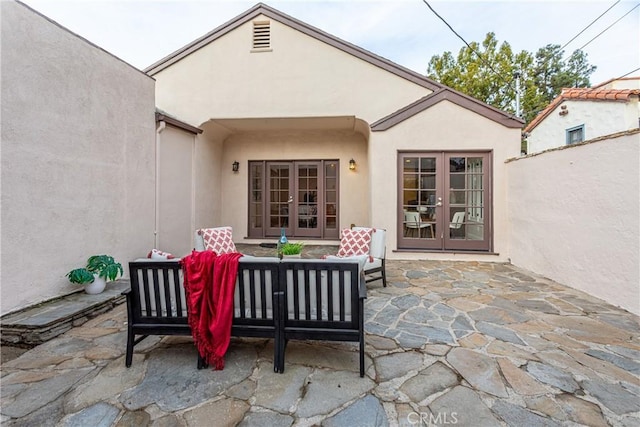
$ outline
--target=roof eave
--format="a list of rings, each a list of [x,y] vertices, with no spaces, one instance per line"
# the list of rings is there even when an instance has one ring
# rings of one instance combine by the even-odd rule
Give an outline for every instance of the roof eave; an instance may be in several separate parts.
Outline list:
[[[243,13],[233,18],[197,39],[182,47],[144,69],[145,73],[152,75],[166,68],[207,44],[229,32],[241,25],[248,20],[260,14],[259,10],[265,7],[263,4],[259,3],[254,6]]]
[[[174,117],[173,117],[158,109],[156,109],[155,118],[156,122],[160,122],[162,121],[168,124],[191,133],[195,134],[199,134],[203,133],[203,130],[187,123]]]
[[[371,125],[371,130],[375,132],[384,131],[404,121],[442,101],[447,100],[453,103],[483,116],[508,128],[521,128],[524,124],[524,120],[484,103],[476,99],[447,87],[444,87],[439,90],[432,93],[406,106],[387,116],[382,118]]]

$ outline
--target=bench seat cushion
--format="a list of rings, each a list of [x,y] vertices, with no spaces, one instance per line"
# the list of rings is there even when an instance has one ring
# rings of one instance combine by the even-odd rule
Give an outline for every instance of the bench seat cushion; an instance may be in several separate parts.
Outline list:
[[[372,262],[368,259],[366,263],[365,262],[364,270],[365,272],[369,270],[382,267],[382,259],[378,258],[372,258]]]

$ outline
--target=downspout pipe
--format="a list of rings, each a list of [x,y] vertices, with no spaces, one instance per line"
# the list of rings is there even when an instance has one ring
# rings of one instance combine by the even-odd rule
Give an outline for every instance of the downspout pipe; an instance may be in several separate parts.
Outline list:
[[[157,123],[156,132],[155,159],[155,207],[154,230],[154,248],[158,248],[158,236],[160,212],[160,207],[159,203],[160,195],[160,184],[159,180],[160,174],[160,147],[161,135],[162,131],[166,128],[166,122],[162,120]]]

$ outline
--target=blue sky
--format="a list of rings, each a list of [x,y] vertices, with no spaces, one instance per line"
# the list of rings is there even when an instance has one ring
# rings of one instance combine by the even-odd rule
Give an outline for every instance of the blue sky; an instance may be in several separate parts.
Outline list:
[[[139,69],[144,68],[252,7],[257,1],[224,0],[174,1],[146,0],[73,0],[22,0],[26,4]],[[367,1],[363,0],[299,1],[263,1],[268,5],[345,40],[418,72],[425,74],[430,57],[447,51],[457,54],[463,43],[429,9],[421,0]],[[533,52],[548,44],[565,44],[613,4],[616,0],[594,1],[454,1],[429,1],[429,3],[467,42],[482,41],[488,31],[495,31],[498,41],[509,41],[514,51],[526,50]],[[640,6],[584,48],[590,63],[599,67],[590,79],[593,84],[617,77],[640,67]],[[636,5],[640,0],[622,0],[598,21],[565,48],[565,57],[588,42]],[[640,76],[640,70],[631,75]]]

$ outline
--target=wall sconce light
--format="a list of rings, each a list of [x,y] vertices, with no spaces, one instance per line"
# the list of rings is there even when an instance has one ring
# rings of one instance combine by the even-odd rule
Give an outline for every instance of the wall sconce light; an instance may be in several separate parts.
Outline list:
[[[356,168],[356,163],[354,159],[352,157],[349,162],[349,170],[354,171]]]
[[[232,164],[232,171],[234,172],[238,172],[239,168],[239,163],[238,161],[234,161]]]

